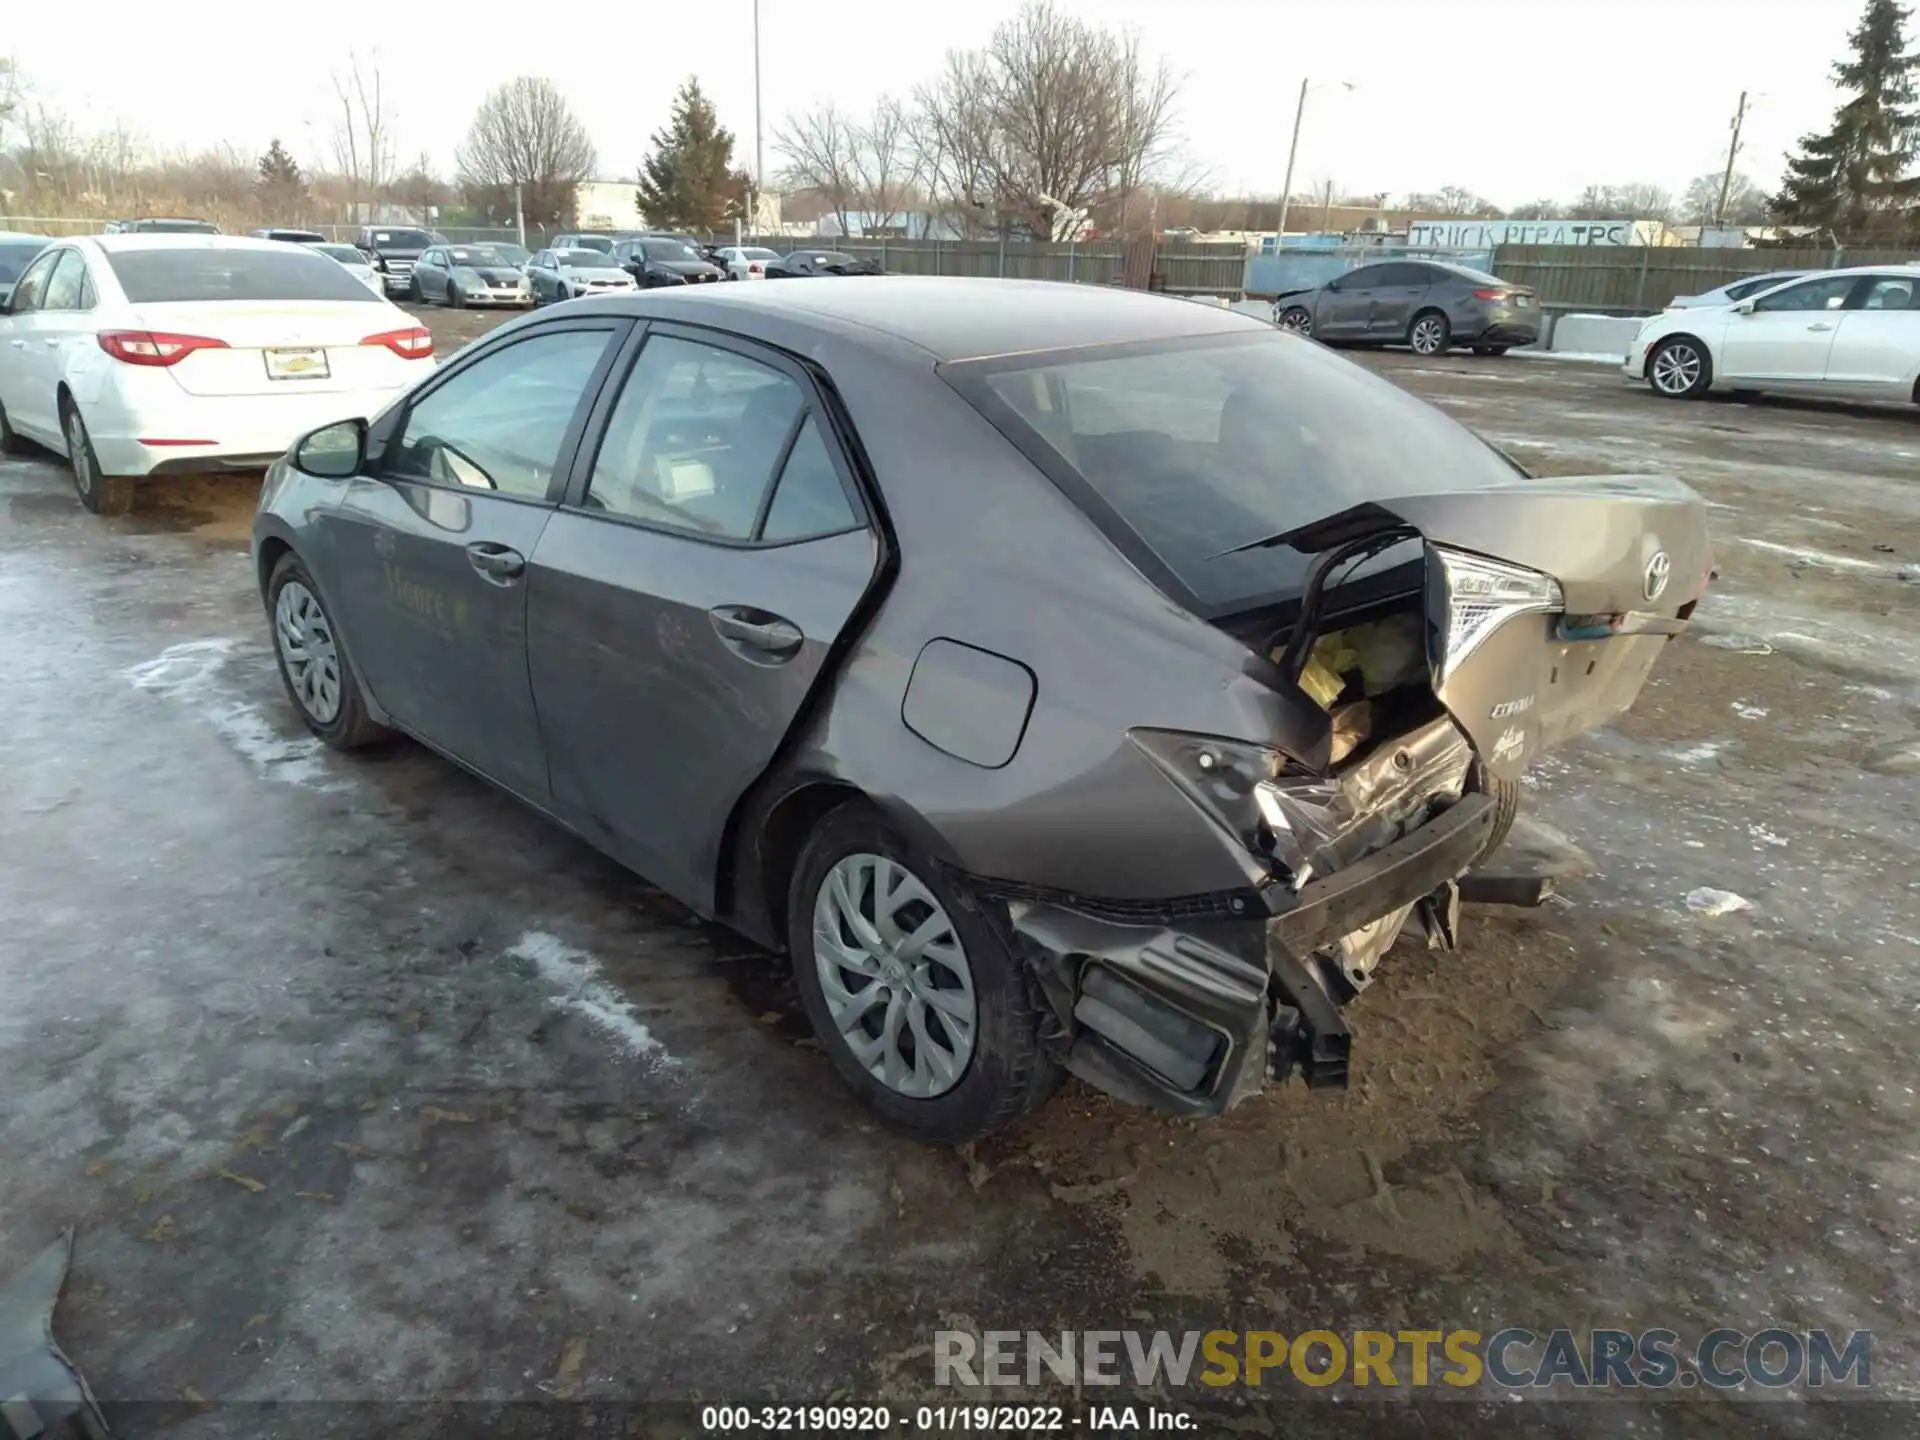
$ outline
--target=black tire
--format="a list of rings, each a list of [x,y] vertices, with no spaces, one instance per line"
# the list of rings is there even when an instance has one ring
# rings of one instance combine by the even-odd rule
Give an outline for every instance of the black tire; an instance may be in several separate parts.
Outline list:
[[[93,514],[111,517],[127,515],[134,506],[136,482],[132,477],[103,475],[84,421],[72,399],[63,399],[61,403],[62,428],[66,436],[76,491],[84,507]]]
[[[464,300],[457,287],[450,276],[446,279],[443,301],[448,308],[455,309],[463,308]]]
[[[1645,372],[1650,388],[1663,398],[1678,400],[1697,399],[1705,395],[1712,383],[1712,361],[1706,345],[1694,337],[1682,334],[1668,337],[1660,342],[1649,356]]]
[[[409,279],[408,286],[408,298],[411,304],[421,305],[425,303],[424,292],[416,275]]]
[[[1510,347],[1503,345],[1474,345],[1471,352],[1477,356],[1488,357],[1500,357],[1505,355]]]
[[[278,671],[293,707],[308,730],[330,747],[343,751],[364,749],[387,741],[393,733],[369,715],[347,650],[320,597],[319,589],[297,555],[289,551],[275,564],[267,586],[266,609]],[[340,694],[338,709],[330,719],[321,720],[300,696],[280,639],[278,614],[280,598],[287,585],[298,582],[315,601],[334,643]]]
[[[813,829],[795,867],[787,899],[788,945],[796,983],[806,1012],[823,1049],[844,1081],[888,1124],[923,1141],[953,1145],[999,1130],[1042,1102],[1059,1082],[1062,1073],[1040,1042],[1043,1009],[1022,963],[1006,949],[982,915],[963,902],[938,871],[867,802],[853,801],[832,811]],[[974,1048],[958,1081],[943,1093],[925,1099],[907,1096],[869,1073],[831,1019],[816,962],[814,934],[815,903],[835,864],[858,853],[883,857],[906,869],[943,908],[961,945],[972,982],[976,1009]]]
[[[1444,312],[1430,309],[1416,313],[1410,321],[1406,342],[1416,353],[1428,359],[1446,354],[1451,344],[1451,325]]]
[[[1489,796],[1495,803],[1494,819],[1486,844],[1476,859],[1475,864],[1482,863],[1496,853],[1506,841],[1515,821],[1523,787],[1519,782],[1501,779],[1487,774],[1476,765],[1469,788]]]
[[[12,429],[6,415],[4,405],[0,405],[0,454],[17,455],[28,453],[31,444]]]
[[[1296,305],[1285,307],[1277,318],[1276,323],[1279,327],[1309,337],[1313,334],[1312,313],[1305,307]]]

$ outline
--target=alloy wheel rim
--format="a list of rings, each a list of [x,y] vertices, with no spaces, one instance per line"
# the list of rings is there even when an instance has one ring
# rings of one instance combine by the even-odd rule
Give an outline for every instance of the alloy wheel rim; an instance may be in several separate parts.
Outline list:
[[[1653,378],[1656,388],[1669,395],[1680,395],[1691,389],[1698,381],[1701,371],[1700,357],[1690,345],[1676,344],[1665,348],[1656,356],[1653,365]]]
[[[868,852],[844,856],[829,870],[816,895],[813,919],[814,963],[831,1022],[859,1065],[882,1084],[908,1098],[933,1099],[952,1089],[963,1077],[976,1047],[978,1014],[970,963],[950,917],[924,884],[896,860]]]
[[[92,495],[94,488],[94,477],[85,440],[83,427],[76,413],[69,410],[66,422],[66,430],[71,468],[81,495]]]
[[[1418,353],[1430,354],[1437,350],[1440,336],[1440,327],[1437,321],[1427,319],[1419,322],[1415,327],[1413,337],[1413,347]]]
[[[281,590],[275,606],[275,640],[297,700],[312,719],[322,725],[331,723],[340,713],[342,691],[338,650],[331,626],[315,595],[300,581],[289,581]]]
[[[1305,311],[1296,309],[1285,312],[1280,323],[1283,328],[1298,334],[1310,334],[1312,326],[1311,316]]]

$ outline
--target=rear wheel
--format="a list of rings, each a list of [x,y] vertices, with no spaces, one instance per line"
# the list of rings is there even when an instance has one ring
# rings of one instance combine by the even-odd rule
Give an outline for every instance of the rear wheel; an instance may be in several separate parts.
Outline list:
[[[1662,341],[1649,360],[1647,374],[1650,386],[1657,394],[1670,399],[1688,399],[1700,397],[1711,386],[1712,366],[1705,345],[1690,336],[1675,336]]]
[[[133,507],[136,481],[131,477],[103,475],[86,426],[76,406],[69,398],[62,401],[62,426],[66,439],[76,490],[84,507],[95,515],[118,516],[127,514]]]
[[[1519,782],[1501,779],[1487,774],[1476,766],[1475,773],[1469,788],[1479,791],[1493,800],[1495,807],[1493,823],[1486,844],[1474,863],[1482,863],[1498,851],[1505,842],[1515,821],[1522,788]]]
[[[1446,352],[1450,344],[1450,323],[1443,312],[1429,310],[1415,316],[1410,326],[1407,343],[1414,352],[1423,356],[1437,356]]]
[[[1305,306],[1288,306],[1280,313],[1277,322],[1280,328],[1304,335],[1311,335],[1313,327],[1312,314]]]
[[[345,751],[363,748],[386,739],[392,732],[372,719],[365,706],[356,677],[311,578],[298,557],[290,551],[275,564],[268,584],[267,603],[274,636],[276,658],[285,689],[307,728],[327,745]]]
[[[1061,1076],[1039,1040],[1042,1012],[1020,961],[1007,950],[978,911],[963,904],[934,866],[865,802],[851,802],[828,814],[811,835],[796,866],[788,896],[788,941],[796,983],[813,1029],[840,1076],[887,1122],[921,1139],[939,1143],[960,1143],[1003,1127],[1046,1098]]]
[[[410,279],[408,285],[408,299],[415,304],[423,304],[425,300],[424,293],[416,275]]]

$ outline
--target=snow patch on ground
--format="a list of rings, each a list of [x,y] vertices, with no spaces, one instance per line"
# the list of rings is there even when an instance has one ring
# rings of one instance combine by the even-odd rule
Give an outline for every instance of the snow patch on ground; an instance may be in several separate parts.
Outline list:
[[[1811,548],[1737,536],[1739,543],[1752,548],[1784,556],[1805,565],[1818,566],[1838,571],[1847,571],[1894,576],[1900,568],[1881,562],[1834,554]]]
[[[540,978],[554,989],[550,1002],[555,1007],[578,1015],[611,1038],[624,1055],[634,1058],[648,1058],[660,1063],[675,1063],[639,1018],[633,1004],[602,977],[602,968],[595,957],[545,932],[526,932],[505,954],[530,963]]]
[[[222,697],[224,674],[239,644],[231,638],[215,637],[173,645],[153,659],[129,668],[122,674],[134,688],[195,707],[223,739],[267,780],[298,786],[323,789],[342,788],[330,783],[324,744],[310,735],[286,736],[267,718],[258,705]]]

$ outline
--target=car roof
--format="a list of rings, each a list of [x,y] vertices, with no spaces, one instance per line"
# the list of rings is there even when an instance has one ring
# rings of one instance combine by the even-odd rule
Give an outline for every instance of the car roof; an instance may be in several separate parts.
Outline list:
[[[722,313],[728,307],[845,336],[883,334],[922,350],[941,362],[1142,341],[1167,340],[1274,328],[1266,320],[1148,292],[1062,282],[914,276],[823,277],[803,286],[676,287],[592,302],[601,308],[725,325]]]
[[[168,249],[232,249],[261,251],[278,254],[287,253],[287,242],[272,239],[187,232],[175,233],[127,233],[71,238],[77,240],[83,239],[108,253]]]

